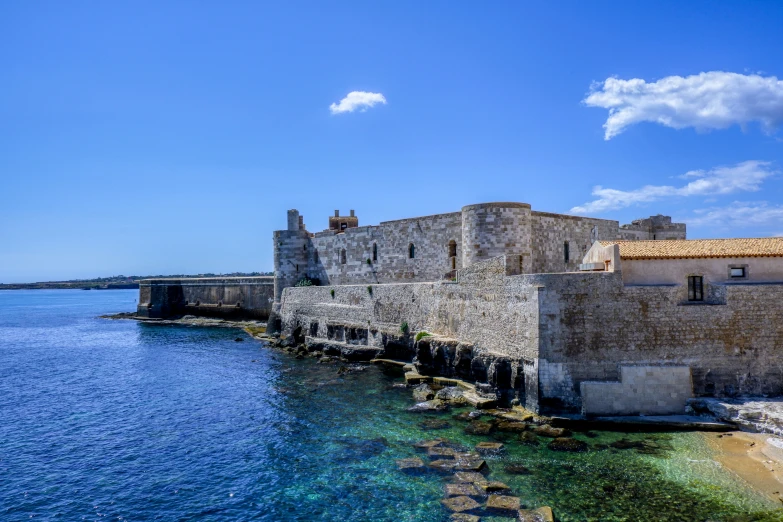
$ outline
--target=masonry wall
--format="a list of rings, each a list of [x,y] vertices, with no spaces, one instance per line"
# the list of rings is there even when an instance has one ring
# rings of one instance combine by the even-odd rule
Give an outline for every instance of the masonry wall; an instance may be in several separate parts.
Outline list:
[[[645,365],[661,367],[686,366],[691,369],[694,395],[732,396],[739,394],[759,394],[780,395],[783,391],[783,285],[707,285],[705,303],[696,304],[687,302],[687,286],[623,286],[621,272],[597,272],[538,276],[538,282],[544,286],[539,297],[540,328],[539,361],[543,406],[581,409],[580,384],[586,381],[619,381],[622,366]]]
[[[660,394],[677,392],[657,410],[640,400],[638,413],[672,412],[689,390],[695,396],[778,395],[783,394],[783,285],[707,285],[704,304],[688,304],[685,286],[623,286],[621,272],[509,275],[516,260],[501,257],[463,269],[458,273],[458,282],[372,285],[372,292],[362,285],[314,288],[291,288],[284,291],[281,315],[286,329],[316,325],[315,336],[327,336],[328,324],[350,324],[367,331],[367,339],[377,339],[378,331],[398,332],[400,324],[407,321],[412,331],[425,330],[471,344],[478,353],[492,353],[535,369],[535,374],[525,378],[536,386],[528,388],[526,402],[544,410],[582,410],[582,384],[598,382],[619,384],[618,398],[626,396],[620,374],[632,367],[650,367],[650,382],[636,376],[631,388],[648,389],[656,382],[669,384]],[[632,413],[633,405],[618,399],[618,413]]]
[[[225,278],[151,279],[141,281],[137,314],[143,317],[162,318],[179,315],[190,315],[239,319],[251,319],[266,320],[269,316],[272,307],[274,295],[274,282],[272,277]]]
[[[480,351],[490,352],[518,359],[535,357],[537,353],[538,288],[529,285],[507,284],[505,259],[501,257],[461,271],[459,283],[447,282],[400,284],[352,285],[333,287],[319,287],[289,288],[284,291],[280,313],[284,330],[290,331],[300,325],[309,329],[312,322],[318,322],[318,335],[326,337],[326,325],[331,322],[362,327],[371,330],[398,332],[402,323],[406,322],[414,333],[422,330],[468,342]]]
[[[626,259],[622,260],[623,281],[627,284],[684,284],[688,275],[703,275],[705,279],[714,283],[757,282],[783,282],[783,257],[745,257],[743,258],[709,258],[687,259],[654,259],[646,260]],[[730,267],[745,267],[746,278],[730,278]]]
[[[532,273],[551,273],[576,271],[584,256],[596,240],[603,239],[616,239],[618,235],[619,223],[614,221],[548,213],[532,211],[531,216],[531,233]],[[569,261],[565,262],[565,245],[568,241],[569,255]]]
[[[315,233],[311,239],[307,262],[309,277],[319,279],[322,284],[340,285],[374,283],[432,281],[440,280],[455,267],[461,268],[461,233],[462,222],[460,212],[380,223],[381,225],[350,228],[339,234],[329,231]],[[453,240],[456,250],[456,256],[450,256],[449,244]],[[373,245],[377,245],[377,259],[373,260]],[[409,246],[414,246],[414,258],[409,257]]]

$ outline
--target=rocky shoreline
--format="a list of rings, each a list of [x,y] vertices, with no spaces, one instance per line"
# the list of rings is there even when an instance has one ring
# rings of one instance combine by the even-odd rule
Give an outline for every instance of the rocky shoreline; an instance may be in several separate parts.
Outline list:
[[[399,473],[422,475],[444,480],[442,503],[453,522],[478,522],[484,517],[503,517],[525,522],[546,522],[556,520],[549,506],[526,506],[509,486],[494,476],[489,464],[506,451],[504,442],[513,441],[531,446],[544,446],[554,452],[633,451],[643,454],[661,454],[667,449],[650,440],[619,440],[607,445],[590,441],[591,429],[602,429],[599,423],[539,415],[515,403],[501,408],[494,390],[457,379],[419,374],[414,363],[391,359],[379,359],[377,349],[370,356],[348,345],[334,352],[326,345],[298,342],[294,336],[283,337],[267,334],[265,324],[257,321],[230,321],[191,316],[162,320],[141,319],[133,314],[113,314],[102,318],[136,320],[148,324],[240,328],[251,336],[298,359],[313,358],[320,364],[334,365],[338,375],[365,371],[371,363],[395,367],[404,381],[394,386],[410,390],[412,402],[408,412],[424,414],[422,425],[436,431],[460,422],[465,434],[487,437],[471,447],[440,437],[416,442],[412,447],[419,455],[395,460]],[[783,490],[783,450],[765,440],[741,433],[706,434],[722,466],[771,498],[783,498],[778,493]],[[711,409],[704,403],[691,401],[694,414],[711,415],[737,424],[746,429],[758,429],[760,423],[737,423],[739,415],[722,413],[710,401]],[[521,465],[508,464],[500,470],[507,475],[528,475],[530,471]],[[604,429],[618,428],[607,424]],[[572,430],[578,432],[579,438],[574,437]],[[457,409],[459,413],[451,414],[451,409]],[[762,478],[759,471],[766,473]]]
[[[266,330],[266,323],[262,321],[254,321],[252,320],[240,321],[189,315],[164,319],[140,317],[134,312],[120,312],[122,313],[108,314],[99,316],[98,318],[114,320],[132,320],[152,325],[173,325],[207,327],[214,327],[246,329],[251,336],[255,336],[259,334],[265,334]]]

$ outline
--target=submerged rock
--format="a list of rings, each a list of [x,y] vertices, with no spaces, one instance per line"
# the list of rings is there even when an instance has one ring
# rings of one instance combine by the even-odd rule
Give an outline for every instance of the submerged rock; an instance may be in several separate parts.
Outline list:
[[[645,447],[645,443],[642,441],[633,441],[626,439],[620,439],[609,444],[612,448],[624,450],[629,449],[639,449]]]
[[[527,430],[527,424],[523,422],[515,421],[501,421],[496,425],[497,431],[510,432],[515,432],[520,433]]]
[[[441,446],[432,447],[427,449],[427,454],[430,458],[451,459],[455,459],[457,454],[456,451],[450,448]]]
[[[449,410],[449,405],[437,399],[431,400],[419,403],[407,409],[407,411],[414,412],[441,412]]]
[[[482,490],[478,488],[475,484],[467,482],[463,482],[461,483],[450,483],[445,485],[445,496],[448,497],[459,496],[478,497],[482,497],[484,494]]]
[[[504,449],[504,444],[497,442],[481,442],[476,445],[476,450],[480,453],[498,453]]]
[[[413,446],[418,449],[426,450],[434,447],[441,446],[447,442],[447,440],[442,438],[437,438],[432,440],[422,441],[415,443]]]
[[[455,470],[462,471],[474,471],[478,472],[483,470],[486,466],[486,462],[482,459],[473,457],[458,457],[455,461]]]
[[[418,458],[409,458],[405,459],[400,459],[395,461],[399,469],[405,471],[415,470],[419,470],[423,469],[425,465],[422,459]]]
[[[495,481],[484,481],[476,484],[480,489],[487,493],[492,493],[509,491],[510,487],[503,482]]]
[[[486,506],[488,510],[504,513],[512,512],[515,514],[520,510],[521,504],[521,500],[517,497],[501,495],[489,495]]]
[[[548,448],[554,451],[579,452],[588,451],[588,445],[584,442],[577,439],[560,437],[562,438],[556,438],[548,444]]]
[[[519,440],[522,443],[528,445],[538,445],[539,441],[536,435],[532,432],[527,431],[520,433]]]
[[[474,510],[480,507],[480,504],[468,496],[459,496],[447,498],[441,501],[446,508],[454,512],[462,512]]]
[[[519,510],[517,515],[519,522],[554,522],[554,516],[551,508],[547,506],[544,506],[534,510]]]
[[[418,403],[422,402],[429,401],[435,398],[435,392],[427,383],[423,383],[418,385],[413,388],[413,397]]]
[[[450,518],[450,522],[480,522],[480,517],[478,516],[465,513],[453,513]]]
[[[489,422],[477,421],[473,420],[468,426],[466,426],[464,431],[469,434],[478,435],[487,435],[493,431],[495,425]]]
[[[468,421],[472,419],[471,414],[471,412],[462,412],[453,416],[454,419],[460,421]]]
[[[486,481],[486,477],[482,474],[478,472],[466,471],[457,471],[454,476],[454,479],[459,482],[479,483]]]
[[[425,430],[433,430],[449,428],[450,424],[446,421],[442,419],[428,419],[421,423],[420,427]]]
[[[534,433],[540,436],[552,438],[558,438],[567,437],[571,435],[570,431],[566,429],[553,427],[547,424],[546,424],[533,428]]]
[[[429,463],[429,467],[436,470],[443,471],[451,471],[457,467],[457,461],[453,459],[442,459],[440,460],[435,460]]]
[[[509,474],[516,475],[528,475],[532,473],[526,466],[519,464],[512,463],[508,464],[504,467],[504,471]]]

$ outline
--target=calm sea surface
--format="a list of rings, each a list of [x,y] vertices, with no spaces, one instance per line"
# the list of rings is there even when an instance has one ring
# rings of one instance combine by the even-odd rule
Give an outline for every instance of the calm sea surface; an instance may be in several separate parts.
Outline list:
[[[60,291],[0,291],[0,520],[226,520],[441,521],[449,519],[440,502],[446,477],[437,474],[407,475],[396,470],[395,459],[418,455],[411,443],[439,436],[468,448],[487,438],[464,434],[465,422],[452,419],[452,413],[437,416],[406,413],[412,402],[410,391],[392,387],[402,379],[375,367],[341,377],[337,366],[296,359],[269,349],[238,330],[143,325],[135,322],[97,319],[100,314],[134,310],[137,291]],[[574,435],[591,446],[587,453],[571,454],[549,451],[543,438],[534,446],[521,444],[515,435],[494,435],[508,446],[506,455],[488,459],[493,479],[504,481],[530,507],[550,505],[560,521],[781,520],[773,505],[716,465],[701,434],[628,434],[603,432]],[[645,449],[615,449],[608,445],[621,439],[646,442]],[[514,476],[503,469],[511,463],[527,466],[531,473]],[[426,420],[448,420],[448,427],[428,430]]]

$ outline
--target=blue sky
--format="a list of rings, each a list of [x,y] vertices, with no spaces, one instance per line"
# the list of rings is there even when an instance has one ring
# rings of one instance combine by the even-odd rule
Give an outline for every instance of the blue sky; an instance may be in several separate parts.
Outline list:
[[[689,223],[689,238],[783,235],[783,18],[782,2],[533,3],[529,2],[6,2],[0,4],[0,283],[112,275],[260,271],[272,270],[272,230],[284,228],[287,208],[299,208],[311,232],[325,228],[333,209],[355,209],[361,224],[458,210],[464,204],[502,200],[529,202],[537,210],[591,215],[625,222],[660,212]],[[340,104],[353,91],[353,102],[370,101],[375,105]]]

